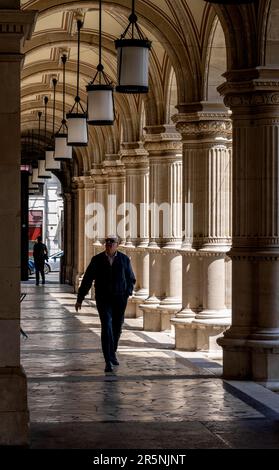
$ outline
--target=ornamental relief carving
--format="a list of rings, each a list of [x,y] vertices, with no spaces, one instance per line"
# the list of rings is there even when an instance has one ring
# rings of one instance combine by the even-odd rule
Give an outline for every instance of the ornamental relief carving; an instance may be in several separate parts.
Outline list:
[[[228,137],[231,136],[232,130],[232,124],[230,120],[228,121],[210,121],[188,122],[179,122],[177,125],[178,130],[180,131],[184,138],[191,137],[196,137],[201,136],[199,137],[208,136],[224,136]]]
[[[233,237],[233,246],[236,247],[253,247],[258,248],[269,247],[273,248],[275,247],[279,247],[279,237],[275,236],[276,237],[255,237],[247,235],[247,237]]]
[[[268,262],[279,261],[279,253],[277,254],[269,254],[271,255],[265,254],[257,254],[253,255],[247,254],[237,255],[230,252],[228,255],[231,260],[236,261],[242,261],[261,262]]]
[[[130,164],[135,165],[142,165],[144,166],[149,163],[148,162],[147,154],[146,154],[142,156],[122,156],[122,158],[121,160],[124,165]]]
[[[253,93],[233,94],[229,94],[225,95],[224,100],[225,105],[229,107],[252,106],[264,106],[268,105],[277,106],[279,105],[279,92],[255,92]]]
[[[145,147],[146,143],[153,142],[161,142],[165,144],[165,142],[170,141],[180,141],[181,138],[179,133],[177,132],[173,133],[155,134],[146,134],[144,138],[144,145]]]
[[[170,150],[181,150],[182,146],[182,143],[180,139],[179,141],[151,142],[146,142],[145,147],[148,152],[156,151],[158,152],[162,152]]]

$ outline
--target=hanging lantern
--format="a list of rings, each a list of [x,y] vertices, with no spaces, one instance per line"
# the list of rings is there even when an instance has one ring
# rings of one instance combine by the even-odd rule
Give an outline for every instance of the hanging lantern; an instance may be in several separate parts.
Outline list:
[[[135,0],[132,0],[132,12],[129,18],[129,24],[119,40],[115,40],[115,46],[117,50],[117,68],[118,84],[116,87],[116,92],[127,93],[148,93],[148,79],[149,57],[149,53],[151,46],[151,41],[144,37],[137,23],[137,17],[135,13]],[[131,26],[132,32],[132,37],[129,39],[124,39]],[[133,37],[136,30],[138,38]]]
[[[55,160],[54,157],[54,150],[52,149],[50,150],[46,150],[45,155],[45,166],[46,170],[59,170],[61,169],[61,165],[60,161]]]
[[[87,146],[88,140],[87,119],[87,115],[82,106],[79,95],[79,75],[80,53],[80,30],[82,26],[82,21],[77,19],[78,39],[78,48],[77,71],[77,93],[75,98],[75,102],[70,112],[66,115],[68,122],[68,129],[67,144],[71,146]],[[76,108],[76,112],[73,112],[74,108]],[[79,108],[80,108],[82,112],[79,112]]]
[[[55,146],[54,159],[58,161],[61,160],[70,160],[72,157],[72,147],[67,145],[67,133],[63,134],[64,133],[60,133],[55,135]]]
[[[41,160],[39,161],[38,162],[38,174],[39,178],[51,178],[52,176],[51,172],[46,170],[45,163],[46,163],[45,160]]]
[[[99,63],[97,67],[97,71],[92,81],[86,87],[88,95],[87,114],[88,115],[87,122],[91,125],[112,125],[114,121],[115,115],[114,109],[113,88],[112,84],[105,73],[102,63],[102,59],[101,55],[102,51],[101,35],[102,25],[102,1],[99,0]]]
[[[58,161],[63,160],[70,160],[72,157],[72,147],[67,145],[67,136],[68,132],[67,123],[65,117],[65,67],[67,59],[66,53],[65,55],[64,53],[61,59],[63,66],[63,117],[61,123],[60,129],[58,131],[55,136],[55,144],[54,159]]]
[[[33,175],[29,175],[28,182],[28,189],[30,190],[34,190],[39,189],[39,187],[38,183],[36,183],[32,181]]]
[[[38,168],[33,168],[32,177],[32,184],[37,184],[44,183],[44,179],[39,177],[38,170],[39,172]]]

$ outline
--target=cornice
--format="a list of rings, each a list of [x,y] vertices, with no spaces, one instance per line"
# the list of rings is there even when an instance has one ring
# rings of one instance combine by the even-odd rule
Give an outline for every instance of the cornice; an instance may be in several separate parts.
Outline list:
[[[25,39],[30,39],[32,35],[38,14],[38,12],[33,10],[25,10],[27,11],[17,10],[1,9],[0,22],[0,30],[1,34],[14,35],[21,35]]]

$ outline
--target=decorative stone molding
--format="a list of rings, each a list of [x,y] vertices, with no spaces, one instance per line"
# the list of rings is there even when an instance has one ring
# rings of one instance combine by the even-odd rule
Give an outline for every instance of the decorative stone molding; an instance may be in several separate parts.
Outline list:
[[[232,131],[232,125],[230,121],[224,121],[218,120],[221,116],[216,116],[214,120],[206,120],[206,116],[203,116],[203,120],[199,122],[177,122],[177,127],[178,131],[182,134],[184,139],[189,140],[193,138],[197,138],[202,139],[206,137],[213,137],[220,136],[230,138]]]
[[[10,35],[18,35],[22,36],[22,42],[26,39],[30,39],[34,30],[35,24],[38,16],[38,12],[30,10],[24,11],[12,9],[1,9],[0,27],[0,31],[1,35],[5,34]],[[2,47],[2,43],[0,46],[0,54]],[[23,46],[23,43],[20,44]]]

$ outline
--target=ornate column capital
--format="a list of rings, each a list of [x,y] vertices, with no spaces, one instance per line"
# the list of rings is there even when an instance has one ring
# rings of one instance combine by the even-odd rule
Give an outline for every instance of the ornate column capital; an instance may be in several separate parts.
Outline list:
[[[145,128],[146,132],[144,139],[144,148],[148,151],[149,157],[172,158],[175,160],[183,158],[181,153],[182,149],[181,135],[176,129],[174,125],[166,125],[162,126],[149,126]]]
[[[232,127],[229,110],[222,103],[209,103],[202,102],[198,103],[182,104],[177,106],[179,113],[171,117],[176,125],[176,129],[181,133],[183,141],[195,140],[214,139],[217,137],[230,140],[232,132]]]
[[[133,168],[138,169],[142,167],[146,167],[148,164],[148,153],[144,147],[143,142],[123,142],[121,146],[120,155],[121,161],[125,166],[127,168],[131,169]]]
[[[85,185],[84,184],[84,179],[85,177],[80,176],[78,177],[73,177],[72,180],[72,188],[73,190],[84,189]]]
[[[230,107],[233,113],[237,111],[251,114],[255,111],[250,109],[256,107],[258,112],[268,114],[268,112],[274,112],[273,106],[279,107],[279,80],[278,76],[279,70],[266,67],[258,67],[249,71],[245,70],[227,72],[225,75],[228,81],[218,87],[218,91],[223,95],[226,106]]]

